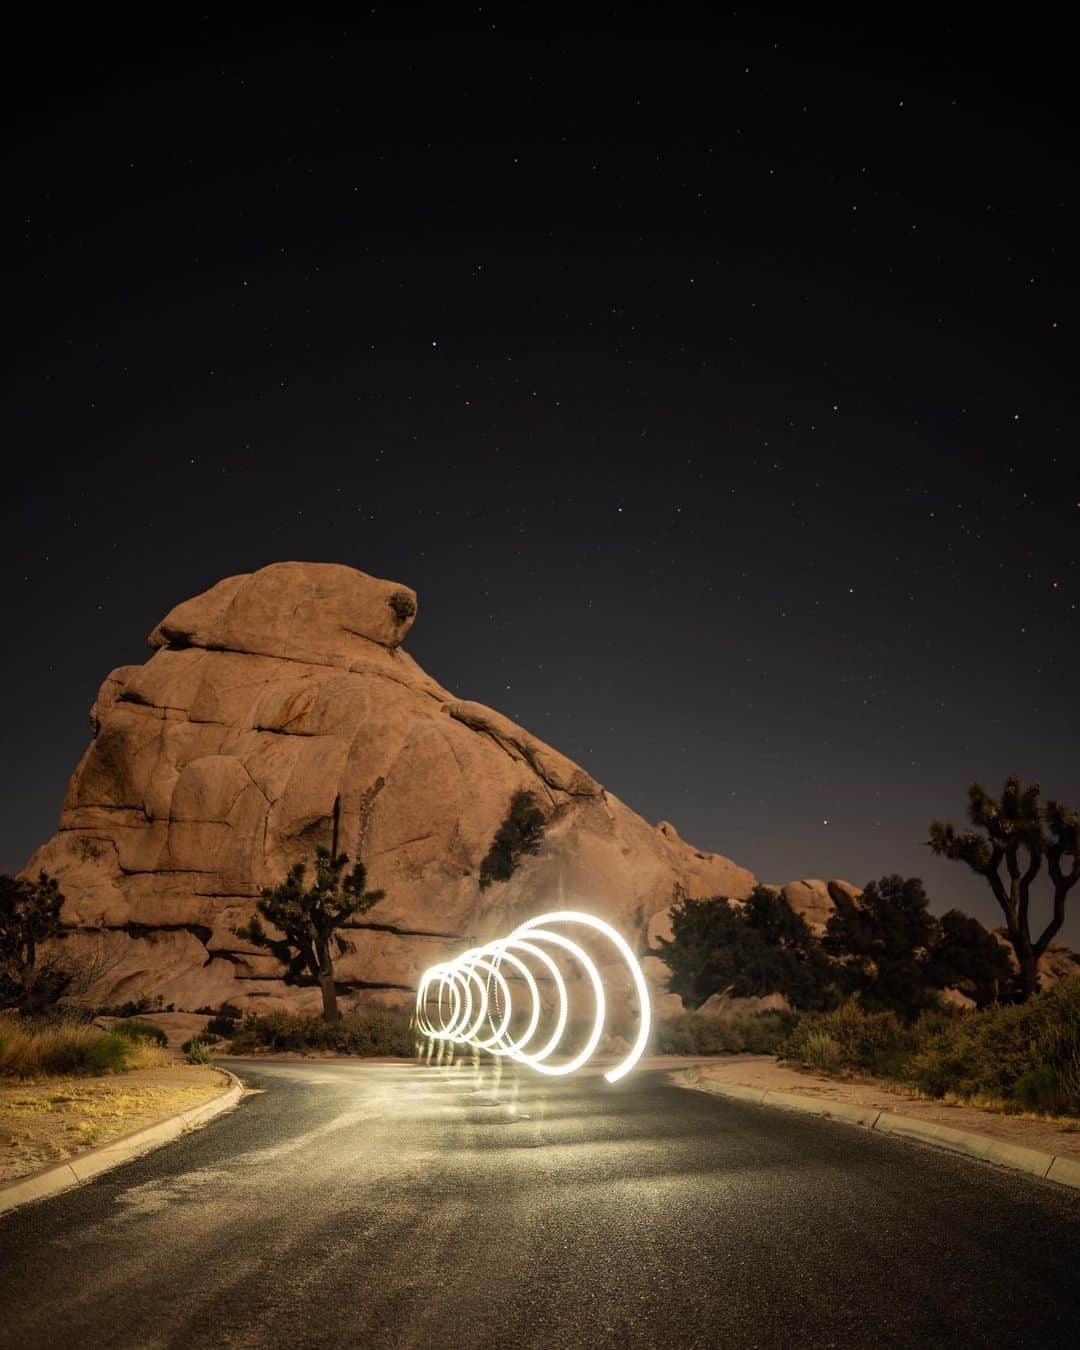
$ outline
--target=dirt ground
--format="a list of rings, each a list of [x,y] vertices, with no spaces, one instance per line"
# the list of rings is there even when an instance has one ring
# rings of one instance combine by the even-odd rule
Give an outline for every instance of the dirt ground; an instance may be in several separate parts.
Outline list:
[[[211,1067],[177,1064],[100,1077],[76,1077],[0,1083],[0,1183],[22,1176],[198,1105],[224,1092],[230,1084],[225,1076]]]
[[[738,1055],[714,1059],[701,1068],[702,1075],[719,1082],[793,1092],[882,1109],[959,1129],[971,1129],[1010,1143],[1080,1160],[1080,1121],[1038,1118],[1030,1115],[1006,1115],[979,1107],[925,1099],[892,1090],[879,1083],[834,1079],[778,1063],[773,1057],[761,1055]]]

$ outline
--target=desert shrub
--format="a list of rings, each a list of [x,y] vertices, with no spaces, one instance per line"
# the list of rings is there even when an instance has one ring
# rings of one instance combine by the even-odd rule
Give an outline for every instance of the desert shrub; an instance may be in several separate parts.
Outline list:
[[[126,1071],[138,1057],[136,1040],[111,1031],[102,1032],[86,1023],[53,1018],[39,1022],[27,1018],[0,1017],[0,1076],[23,1077],[71,1075],[92,1075]]]
[[[107,1030],[90,1042],[86,1058],[86,1066],[66,1071],[100,1074],[124,1072],[132,1066],[132,1062],[136,1057],[134,1052],[136,1048],[130,1038]]]
[[[997,1006],[956,1018],[948,1030],[931,1028],[907,1068],[909,1080],[932,1096],[949,1092],[964,1098],[987,1097],[1015,1106],[1080,1114],[1080,977],[1073,977],[1021,1004]]]
[[[411,1056],[415,1051],[415,1034],[409,1025],[409,1015],[402,1010],[373,1009],[366,1012],[348,1014],[335,1022],[288,1012],[276,1012],[245,1017],[233,1037],[231,1047],[233,1053],[283,1052],[325,1052],[362,1056]]]
[[[998,1005],[967,1013],[945,1008],[928,1010],[909,1024],[889,1012],[868,1012],[856,1001],[828,1013],[804,1015],[790,1032],[780,1048],[781,1055],[827,1071],[855,1070],[902,1082],[931,1097],[953,1096],[963,1100],[984,1100],[1003,1104],[1006,1109],[1029,1109],[1080,1115],[1080,977],[1073,977],[1022,1004]]]
[[[655,1051],[662,1054],[705,1055],[749,1052],[758,1053],[774,1053],[786,1035],[792,1019],[776,1012],[770,1011],[746,1017],[725,1019],[687,1013],[659,1019],[655,1037]]]
[[[895,1078],[905,1077],[907,1065],[918,1048],[941,1029],[956,1023],[964,1016],[952,1008],[933,1008],[923,1013],[916,1023],[905,1022],[892,1011],[868,1011],[857,999],[827,1013],[804,1015],[781,1046],[781,1055],[821,1068],[854,1070]]]
[[[832,1072],[844,1063],[844,1052],[839,1040],[828,1031],[818,1028],[809,1028],[800,1039],[800,1057],[808,1066]]]
[[[187,1061],[192,1064],[201,1065],[211,1064],[213,1060],[210,1043],[199,1037],[193,1037],[184,1044],[183,1048]]]
[[[204,1045],[208,1046],[218,1043],[222,1038],[211,1032],[207,1028],[191,1037],[182,1044],[181,1049],[185,1054],[195,1045]]]
[[[224,1039],[232,1039],[238,1030],[242,1015],[238,1009],[224,1003],[207,1024],[205,1030],[211,1034]]]
[[[930,978],[929,955],[938,935],[939,923],[929,911],[929,900],[921,880],[893,874],[868,882],[858,900],[841,900],[829,916],[822,944],[826,952],[842,962],[847,988],[859,994],[862,1006],[872,1011],[894,1012],[910,1020],[937,1002],[937,993]]]
[[[347,1020],[348,1026],[347,1053],[374,1056],[411,1056],[415,1051],[415,1033],[410,1027],[408,1014],[387,1010],[376,1009],[362,1015],[355,1015]]]
[[[110,1028],[112,1032],[135,1039],[144,1039],[152,1042],[161,1047],[165,1047],[168,1042],[167,1034],[163,1029],[149,1022],[131,1018],[127,1018],[116,1023]]]
[[[146,1038],[138,1038],[132,1042],[133,1050],[126,1064],[127,1070],[136,1070],[166,1067],[174,1062],[171,1052],[166,1048]]]
[[[1057,1073],[1050,1065],[1040,1064],[1019,1077],[1013,1084],[1011,1096],[1016,1103],[1027,1109],[1037,1111],[1053,1111],[1061,1105],[1061,1084]]]

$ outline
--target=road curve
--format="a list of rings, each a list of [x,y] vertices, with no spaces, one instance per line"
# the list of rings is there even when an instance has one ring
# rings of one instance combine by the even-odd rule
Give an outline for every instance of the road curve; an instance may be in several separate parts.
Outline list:
[[[612,1088],[596,1074],[565,1080],[400,1065],[325,1062],[228,1062],[258,1093],[203,1129],[85,1185],[0,1217],[0,1346],[6,1347],[514,1347],[1075,1346],[1080,1340],[1080,1204],[1077,1194],[975,1162],[838,1124],[673,1088],[659,1072],[639,1073]]]

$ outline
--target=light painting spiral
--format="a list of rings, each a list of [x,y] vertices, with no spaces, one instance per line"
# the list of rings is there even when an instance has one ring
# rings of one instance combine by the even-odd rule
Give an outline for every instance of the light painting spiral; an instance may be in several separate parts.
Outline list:
[[[511,935],[471,949],[452,961],[436,965],[423,972],[417,991],[416,1024],[424,1036],[507,1056],[545,1075],[560,1076],[574,1072],[590,1059],[603,1035],[607,1003],[601,975],[588,952],[557,929],[569,924],[589,927],[613,944],[628,967],[639,1000],[640,1018],[636,1040],[623,1060],[603,1075],[612,1084],[629,1072],[643,1054],[650,1033],[651,1013],[647,984],[631,948],[611,924],[579,911],[556,911],[536,917],[519,926]],[[569,1019],[569,998],[565,979],[555,957],[562,954],[582,968],[593,991],[594,1022],[583,1046],[568,1059],[555,1065],[547,1061],[559,1050]],[[555,990],[554,1028],[539,1047],[535,1045],[543,1010],[537,971]],[[523,1031],[509,1032],[515,1011],[522,1011],[522,994],[527,994]]]

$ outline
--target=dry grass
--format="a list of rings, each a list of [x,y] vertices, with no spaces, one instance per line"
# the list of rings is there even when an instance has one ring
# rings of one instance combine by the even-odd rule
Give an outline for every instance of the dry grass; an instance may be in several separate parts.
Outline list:
[[[125,1034],[123,1026],[105,1031],[91,1024],[59,1017],[39,1021],[27,1020],[11,1015],[0,1015],[0,1077],[30,1079],[60,1075],[116,1073],[142,1068],[159,1067],[169,1062],[168,1053],[143,1035]]]
[[[955,1103],[961,1103],[1047,1121],[1070,1117],[1080,1121],[1080,977],[1070,977],[1021,1005],[999,1005],[968,1013],[942,1008],[925,1011],[914,1022],[903,1022],[891,1012],[867,1012],[855,1001],[826,1013],[807,1013],[800,1018],[780,1050],[782,1056],[831,1074],[864,1075],[889,1081],[899,1092]]]
[[[152,1057],[152,1067],[139,1067],[123,1077],[80,1077],[0,1084],[0,1182],[26,1174],[90,1148],[132,1132],[219,1095],[228,1085],[216,1070],[176,1064],[161,1050],[140,1047],[140,1053]]]
[[[84,1023],[59,1019],[44,1021],[29,1021],[10,1015],[0,1016],[0,1076],[26,1078],[60,1074],[119,1072],[127,1068],[135,1049],[135,1042]]]

